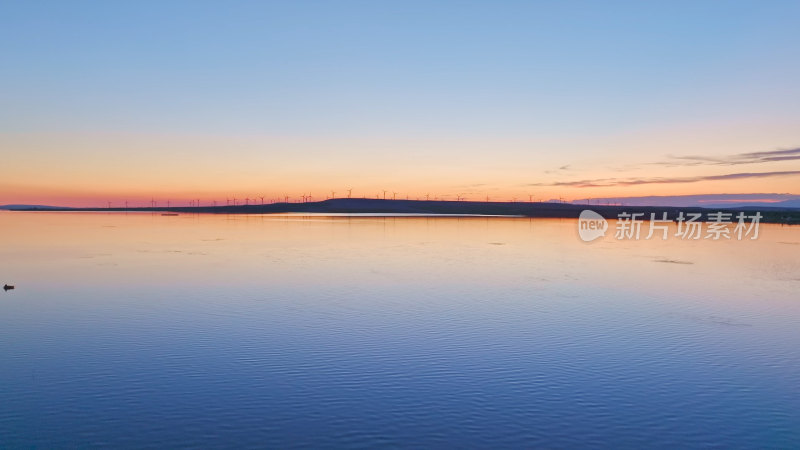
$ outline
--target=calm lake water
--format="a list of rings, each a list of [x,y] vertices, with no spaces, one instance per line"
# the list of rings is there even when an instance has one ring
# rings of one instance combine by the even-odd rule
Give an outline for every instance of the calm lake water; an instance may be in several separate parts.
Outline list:
[[[575,221],[507,218],[404,218],[121,214],[0,212],[0,283],[16,284],[16,290],[0,293],[0,447],[338,447],[723,447],[798,448],[800,437],[800,228],[762,225],[758,241],[618,241],[608,238],[588,244],[578,240]]]

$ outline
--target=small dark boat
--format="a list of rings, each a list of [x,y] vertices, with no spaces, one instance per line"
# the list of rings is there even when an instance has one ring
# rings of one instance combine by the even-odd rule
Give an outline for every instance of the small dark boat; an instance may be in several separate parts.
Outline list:
[[[5,284],[3,287],[4,290],[6,291],[15,289],[16,288],[12,285]]]

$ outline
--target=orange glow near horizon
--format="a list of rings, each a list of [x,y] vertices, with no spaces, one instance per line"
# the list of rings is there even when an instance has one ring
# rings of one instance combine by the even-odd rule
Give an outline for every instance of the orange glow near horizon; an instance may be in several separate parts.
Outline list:
[[[399,140],[331,138],[156,136],[95,134],[74,135],[24,134],[0,134],[0,147],[17,150],[3,157],[7,168],[0,182],[0,204],[39,204],[84,207],[125,206],[149,206],[152,198],[160,205],[187,205],[199,199],[201,205],[225,204],[226,199],[278,201],[288,196],[291,202],[310,194],[314,201],[346,196],[349,188],[353,197],[382,198],[386,190],[386,198],[433,199],[486,201],[537,201],[648,196],[675,196],[700,194],[765,193],[798,194],[800,160],[730,165],[707,164],[675,166],[660,164],[669,148],[657,145],[646,155],[635,152],[642,144],[638,138],[617,139],[605,144],[609,151],[602,155],[568,150],[585,146],[585,139],[560,140],[488,139],[480,140],[412,139]],[[716,148],[715,155],[735,154],[768,147],[751,139],[732,146],[728,138],[721,140],[708,136],[681,154],[710,154],[702,149]],[[730,179],[703,179],[710,176],[769,172],[791,172],[783,175]],[[691,139],[685,140],[681,147],[688,149]]]
[[[163,192],[151,195],[133,190],[107,190],[101,193],[96,192],[47,189],[9,189],[3,186],[3,195],[0,199],[0,204],[34,204],[79,207],[107,207],[109,202],[114,207],[123,207],[126,203],[130,207],[149,207],[151,200],[156,201],[158,206],[166,206],[168,201],[173,206],[188,206],[198,200],[202,206],[211,206],[215,201],[217,206],[225,205],[227,200],[242,205],[248,199],[250,204],[265,203],[282,202],[287,195],[290,202],[300,202],[305,195],[311,195],[310,201],[327,200],[335,191],[335,198],[348,197],[347,189],[343,188],[334,191],[320,189],[303,191],[299,190],[255,189],[248,190],[240,189],[236,192],[224,191],[215,192],[210,190],[193,195],[189,192]],[[627,190],[587,188],[571,188],[558,191],[550,189],[512,190],[463,193],[454,190],[438,189],[417,190],[412,192],[387,190],[385,199],[391,199],[396,191],[395,199],[425,200],[427,195],[430,200],[456,200],[458,196],[464,200],[473,201],[511,202],[509,201],[527,202],[531,200],[537,202],[561,199],[568,202],[582,199],[603,198],[621,198],[656,195],[661,196],[676,196],[702,194],[749,194],[750,192],[737,187],[734,183],[694,183],[698,190],[671,186],[663,189],[637,188]],[[785,180],[781,182],[759,185],[758,192],[790,193],[796,190],[797,180]],[[362,191],[354,188],[351,194],[352,198],[384,198],[384,190],[376,187]],[[764,198],[756,201],[771,202],[775,199]],[[714,200],[714,202],[734,202],[738,200]],[[728,186],[732,190],[726,190],[723,186]]]

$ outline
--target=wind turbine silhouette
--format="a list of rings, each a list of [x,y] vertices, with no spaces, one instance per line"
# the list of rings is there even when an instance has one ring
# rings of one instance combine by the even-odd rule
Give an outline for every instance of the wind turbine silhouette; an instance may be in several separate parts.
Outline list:
[[[429,198],[430,194],[428,193],[426,193],[425,196],[426,201],[429,201]]]
[[[347,189],[348,194],[347,198],[349,199],[351,198],[352,188],[348,188],[350,189]]]
[[[384,201],[386,199],[386,195],[387,191],[385,190],[383,190],[383,197]]]
[[[261,199],[261,204],[263,207],[264,203],[264,196],[260,196],[259,198]]]
[[[392,199],[395,200],[396,200],[396,196],[397,192],[393,192],[393,194]]]
[[[335,199],[335,193],[336,193],[335,191],[331,191],[331,198],[334,199]]]

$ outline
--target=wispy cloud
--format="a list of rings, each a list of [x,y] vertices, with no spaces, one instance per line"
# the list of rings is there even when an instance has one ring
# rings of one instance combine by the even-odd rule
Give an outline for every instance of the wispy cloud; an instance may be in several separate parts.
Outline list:
[[[792,149],[743,153],[718,157],[711,157],[694,155],[680,156],[668,155],[669,160],[651,163],[652,164],[672,167],[677,166],[719,165],[730,165],[753,164],[782,161],[795,160],[800,160],[800,148]]]
[[[794,175],[800,175],[800,171],[774,171],[776,172],[737,173],[718,175],[683,177],[653,177],[631,178],[614,178],[592,179],[573,181],[566,181],[547,183],[532,183],[528,186],[559,186],[582,187],[605,187],[656,184],[691,183],[695,182],[758,178]]]
[[[800,207],[800,195],[773,193],[752,193],[748,194],[702,194],[667,196],[604,197],[596,197],[573,200],[574,204],[587,204],[622,203],[629,206],[642,206],[705,207],[746,205],[761,206],[771,206]]]
[[[571,166],[572,165],[569,164],[561,166],[554,170],[545,170],[544,173],[547,174],[552,174],[571,170]]]

